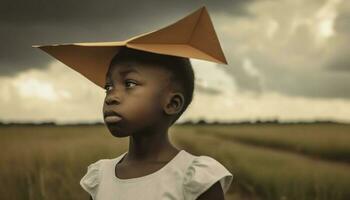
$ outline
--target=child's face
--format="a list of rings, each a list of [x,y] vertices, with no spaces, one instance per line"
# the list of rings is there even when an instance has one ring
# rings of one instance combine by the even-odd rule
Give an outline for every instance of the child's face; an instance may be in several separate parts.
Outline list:
[[[163,123],[164,118],[163,107],[165,103],[165,96],[168,88],[169,78],[169,72],[156,66],[146,65],[130,61],[125,61],[111,66],[109,74],[106,78],[106,95],[103,107],[103,113],[114,111],[122,116],[120,121],[109,123],[109,119],[104,118],[105,123],[110,131],[114,136],[121,137],[129,136],[143,131],[152,130]]]

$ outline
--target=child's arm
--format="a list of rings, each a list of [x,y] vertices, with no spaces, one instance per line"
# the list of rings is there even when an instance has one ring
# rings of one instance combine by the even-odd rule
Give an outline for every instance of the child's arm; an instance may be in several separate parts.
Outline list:
[[[222,189],[222,188],[219,181],[218,181],[209,188],[196,199],[199,200],[226,200],[224,199],[224,195]]]

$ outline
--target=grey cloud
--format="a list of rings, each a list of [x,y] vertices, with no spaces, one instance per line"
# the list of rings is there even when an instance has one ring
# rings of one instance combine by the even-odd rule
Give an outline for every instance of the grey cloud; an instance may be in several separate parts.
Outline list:
[[[236,58],[232,55],[228,53],[228,58],[229,66],[222,69],[224,70],[233,78],[238,87],[237,89],[240,91],[246,91],[244,90],[253,91],[256,93],[260,95],[263,90],[263,86],[259,77],[255,77],[250,75],[243,69],[242,62],[243,62],[242,58]]]
[[[113,0],[101,1],[85,0],[87,1],[72,1],[68,0],[56,1],[31,1],[7,0],[1,2],[0,11],[0,36],[3,40],[0,49],[0,76],[13,76],[19,72],[33,67],[38,68],[45,68],[48,62],[53,59],[37,49],[31,48],[32,44],[42,44],[97,41],[122,40],[134,35],[153,30],[169,24],[205,4],[210,12],[214,21],[216,13],[226,13],[234,15],[248,15],[245,9],[245,5],[251,2],[246,0],[230,1],[158,1],[117,1]]]
[[[259,88],[262,90],[254,90],[259,94],[263,90],[278,91],[276,92],[289,96],[303,96],[311,98],[350,98],[350,73],[340,73],[323,69],[322,66],[310,66],[305,63],[300,66],[290,66],[276,58],[274,59],[270,58],[266,55],[255,52],[250,54],[252,60],[259,68],[264,78],[264,86]],[[255,79],[255,83],[258,84],[259,79]]]
[[[350,10],[349,2],[344,0],[339,6],[339,12],[335,22],[335,30],[337,34],[328,41],[324,50],[315,49],[313,30],[306,24],[298,26],[292,35],[288,35],[296,13],[306,17],[312,16],[326,1],[307,1],[300,7],[294,7],[293,0],[287,1],[248,1],[244,0],[234,1],[150,1],[146,4],[135,1],[106,1],[102,4],[96,1],[65,1],[45,3],[48,1],[6,1],[0,8],[0,37],[5,39],[0,49],[0,75],[9,76],[30,68],[45,68],[51,59],[45,52],[29,47],[33,44],[119,40],[138,34],[165,26],[204,4],[208,7],[226,56],[230,64],[226,71],[236,82],[239,90],[254,91],[257,95],[267,91],[276,91],[285,95],[298,96],[332,98],[350,98],[350,73],[341,73],[349,70],[350,34],[350,26],[348,21]],[[266,31],[265,22],[267,18],[276,20],[280,26],[272,40],[265,37]],[[242,64],[245,58],[249,58],[260,73],[260,76],[253,76],[246,71]],[[218,90],[198,87],[203,92],[216,95]],[[227,14],[226,21],[219,18],[222,14]],[[220,24],[227,29],[232,28],[227,32],[220,29]],[[260,9],[256,14],[253,9]]]
[[[196,84],[195,87],[195,91],[198,92],[207,94],[212,95],[218,95],[222,93],[223,92],[214,88],[211,88],[203,86],[199,84]]]
[[[236,82],[240,90],[252,91],[258,94],[268,91],[274,91],[289,96],[302,96],[312,98],[350,98],[350,74],[341,72],[340,70],[349,70],[349,60],[350,42],[348,16],[350,11],[350,7],[345,8],[341,3],[337,9],[343,9],[339,14],[335,25],[336,33],[333,37],[326,39],[322,47],[318,47],[317,41],[315,36],[316,30],[312,21],[303,21],[291,32],[295,15],[290,13],[296,12],[300,15],[305,15],[305,19],[311,19],[323,4],[316,1],[304,3],[301,8],[297,7],[291,7],[283,13],[283,10],[270,12],[271,8],[262,3],[258,6],[259,2],[253,3],[255,9],[259,9],[255,18],[243,18],[232,20],[229,18],[223,19],[223,25],[231,23],[233,27],[240,27],[225,31],[223,39],[230,42],[223,45],[229,58],[230,67],[226,70]],[[254,65],[259,71],[259,76],[252,76],[243,69],[242,63],[244,59],[250,59]],[[274,19],[280,25],[272,39],[266,36],[267,24],[267,19]],[[273,5],[275,9],[279,7],[286,7],[285,3],[280,2],[281,5],[276,1]],[[259,17],[262,12],[264,17]],[[290,4],[293,6],[297,4]]]
[[[123,21],[127,21],[130,19],[144,19],[152,16],[155,18],[163,18],[163,14],[170,15],[178,15],[180,16],[202,5],[206,5],[211,10],[217,12],[224,12],[235,15],[247,14],[246,10],[242,9],[243,6],[253,0],[243,0],[227,1],[223,0],[213,1],[187,1],[183,0],[175,1],[162,1],[158,0],[148,1],[134,0],[124,1],[106,0],[98,2],[93,0],[77,1],[64,0],[60,1],[42,1],[38,0],[34,1],[21,1],[17,0],[9,1],[9,0],[2,3],[0,21],[12,23],[33,23],[40,22],[42,24],[48,23],[63,24],[90,23],[92,21],[110,20],[124,18],[128,18],[128,20],[124,19]]]
[[[350,72],[350,35],[350,1],[344,1],[336,19],[334,24],[334,28],[336,33],[336,37],[332,39],[332,43],[329,50],[331,55],[325,64],[325,68],[336,71],[343,72]]]

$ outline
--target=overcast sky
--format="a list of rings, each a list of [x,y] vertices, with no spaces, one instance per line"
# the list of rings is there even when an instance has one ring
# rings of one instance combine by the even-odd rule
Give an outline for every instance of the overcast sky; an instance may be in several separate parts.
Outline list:
[[[0,34],[1,38],[0,55],[0,121],[32,121],[53,120],[59,123],[102,121],[102,106],[105,92],[82,76],[38,49],[30,47],[35,44],[44,44],[105,41],[119,41],[146,32],[158,29],[173,23],[203,5],[207,7],[228,62],[228,66],[195,59],[191,59],[196,75],[196,87],[193,101],[179,121],[205,119],[209,121],[232,121],[266,119],[278,119],[282,121],[311,120],[317,119],[350,122],[350,1],[344,0],[255,0],[213,1],[146,1],[118,1],[112,0],[104,1],[77,1],[38,1],[1,0],[0,15]]]

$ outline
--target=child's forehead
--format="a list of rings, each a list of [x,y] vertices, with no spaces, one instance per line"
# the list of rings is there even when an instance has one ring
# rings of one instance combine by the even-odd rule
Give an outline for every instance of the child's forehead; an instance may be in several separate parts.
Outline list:
[[[164,76],[169,75],[169,71],[164,69],[165,68],[149,63],[143,63],[135,61],[122,61],[111,65],[106,75],[106,78],[111,78],[116,75],[119,75],[124,76],[130,73],[145,77],[146,76]]]
[[[108,73],[111,74],[118,73],[122,75],[124,75],[128,73],[133,73],[142,74],[143,72],[142,67],[141,69],[140,65],[135,64],[131,63],[118,63],[113,65],[109,68],[109,69]]]

